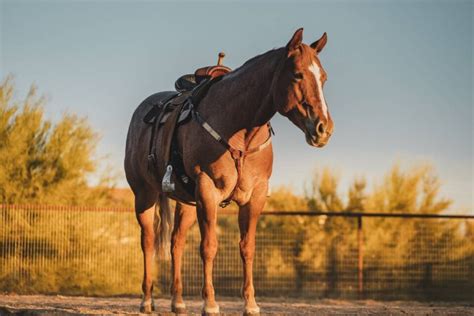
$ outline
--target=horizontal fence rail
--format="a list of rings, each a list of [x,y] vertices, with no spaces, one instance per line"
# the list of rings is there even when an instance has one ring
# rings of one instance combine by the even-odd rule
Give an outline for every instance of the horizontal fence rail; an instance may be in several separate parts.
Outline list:
[[[288,296],[310,298],[341,298],[474,300],[474,215],[337,212],[296,212],[266,211],[258,223],[254,275],[257,296]],[[140,247],[140,231],[133,211],[129,209],[28,205],[0,205],[0,291],[29,294],[40,293],[55,293],[79,295],[120,295],[141,294],[142,258]],[[238,296],[242,281],[242,270],[238,244],[239,234],[236,212],[222,210],[219,214],[218,234],[219,248],[214,267],[214,279],[216,292],[221,295]],[[184,294],[198,296],[202,287],[199,230],[195,224],[188,233],[183,263]],[[160,292],[167,295],[170,285],[170,261],[159,257],[156,284]]]
[[[262,213],[262,215],[287,216],[320,216],[343,217],[373,217],[396,218],[405,218],[436,219],[474,219],[474,215],[458,214],[423,214],[401,213],[386,213],[364,212],[336,212],[296,211],[266,211]],[[226,212],[226,214],[236,214],[236,212]]]

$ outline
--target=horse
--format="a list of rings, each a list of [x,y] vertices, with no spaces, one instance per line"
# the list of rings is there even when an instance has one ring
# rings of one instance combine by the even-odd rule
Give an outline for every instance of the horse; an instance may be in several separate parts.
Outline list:
[[[238,220],[240,231],[239,247],[243,266],[243,284],[241,292],[244,302],[244,315],[259,315],[260,309],[256,302],[253,280],[253,264],[257,221],[266,201],[273,160],[270,120],[277,112],[286,117],[304,133],[307,144],[314,147],[324,147],[333,133],[334,125],[323,94],[323,87],[328,77],[320,62],[319,55],[327,43],[326,33],[310,45],[302,43],[303,29],[299,28],[293,35],[286,46],[274,49],[250,59],[237,69],[224,75],[222,79],[212,85],[197,107],[200,119],[192,119],[179,126],[175,136],[186,174],[194,181],[194,204],[182,198],[182,188],[170,193],[163,192],[159,179],[163,178],[163,169],[152,174],[147,167],[148,145],[152,136],[150,127],[143,122],[143,117],[150,109],[149,98],[142,102],[133,114],[127,136],[124,166],[127,180],[135,196],[135,212],[141,231],[141,247],[143,254],[144,270],[142,287],[143,293],[140,312],[150,313],[154,310],[152,273],[156,246],[163,248],[168,240],[172,263],[171,310],[179,314],[186,311],[182,295],[181,263],[187,231],[197,219],[201,235],[200,254],[203,263],[202,310],[203,315],[219,314],[219,310],[212,281],[213,263],[218,247],[216,228],[219,205],[222,201],[233,200],[238,206]],[[160,92],[149,97],[156,101],[168,99],[173,92]],[[177,201],[173,217],[169,204],[169,198]],[[163,131],[158,130],[155,142],[163,141]]]

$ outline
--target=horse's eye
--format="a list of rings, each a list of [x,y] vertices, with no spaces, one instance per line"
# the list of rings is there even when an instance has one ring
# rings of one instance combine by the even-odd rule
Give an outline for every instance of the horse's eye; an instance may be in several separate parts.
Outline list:
[[[303,79],[303,74],[299,72],[295,73],[294,72],[294,76],[293,74],[295,80],[299,80]]]

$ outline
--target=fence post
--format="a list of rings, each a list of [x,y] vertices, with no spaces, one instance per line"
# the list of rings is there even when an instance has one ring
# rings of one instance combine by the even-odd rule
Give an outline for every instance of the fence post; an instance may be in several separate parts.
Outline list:
[[[363,239],[362,220],[362,216],[359,215],[357,218],[358,222],[358,229],[357,233],[358,237],[358,293],[359,299],[363,299]]]

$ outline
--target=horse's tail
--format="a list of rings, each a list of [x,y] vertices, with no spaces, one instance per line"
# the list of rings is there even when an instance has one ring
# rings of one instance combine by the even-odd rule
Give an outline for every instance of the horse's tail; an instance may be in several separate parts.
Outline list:
[[[170,238],[172,227],[173,219],[173,215],[170,207],[169,200],[164,193],[159,193],[158,200],[155,206],[154,230],[155,232],[155,247],[158,251],[158,253],[163,255],[167,260],[169,257],[169,252]]]

